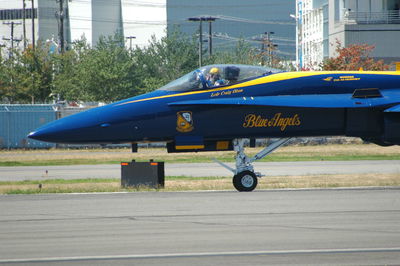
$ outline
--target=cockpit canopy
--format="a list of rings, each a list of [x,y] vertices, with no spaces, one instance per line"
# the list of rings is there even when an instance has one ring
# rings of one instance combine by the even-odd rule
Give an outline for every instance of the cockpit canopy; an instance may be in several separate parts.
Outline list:
[[[185,75],[180,78],[173,81],[160,88],[160,90],[173,91],[188,91],[205,89],[213,87],[224,86],[230,85],[255,78],[280,72],[283,71],[276,69],[256,66],[233,64],[220,64],[216,65],[211,65],[202,67]]]

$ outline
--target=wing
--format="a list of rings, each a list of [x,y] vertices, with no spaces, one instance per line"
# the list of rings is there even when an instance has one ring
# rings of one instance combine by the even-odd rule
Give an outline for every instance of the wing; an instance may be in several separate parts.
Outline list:
[[[399,113],[400,111],[400,105],[396,105],[392,107],[385,110],[384,112],[393,113]]]
[[[292,107],[315,108],[355,108],[376,107],[391,104],[400,103],[400,92],[395,91],[383,93],[381,97],[371,98],[354,98],[352,94],[334,94],[312,95],[289,95],[267,96],[242,97],[230,98],[220,98],[195,100],[181,101],[169,103],[170,106],[187,105],[238,105],[269,106]]]

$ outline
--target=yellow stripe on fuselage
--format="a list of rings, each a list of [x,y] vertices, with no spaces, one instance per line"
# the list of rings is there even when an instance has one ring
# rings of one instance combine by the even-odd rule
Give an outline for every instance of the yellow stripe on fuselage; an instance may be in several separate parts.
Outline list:
[[[177,145],[175,146],[176,150],[189,150],[200,149],[204,149],[205,146],[203,145]]]
[[[322,75],[341,74],[351,75],[362,74],[388,75],[400,76],[400,72],[392,71],[320,71],[316,72],[285,72],[274,74],[267,76],[229,86],[211,89],[185,92],[174,94],[159,96],[136,100],[125,102],[117,105],[122,105],[152,100],[183,96],[221,91],[252,86],[262,84],[270,83],[287,80],[306,77]]]

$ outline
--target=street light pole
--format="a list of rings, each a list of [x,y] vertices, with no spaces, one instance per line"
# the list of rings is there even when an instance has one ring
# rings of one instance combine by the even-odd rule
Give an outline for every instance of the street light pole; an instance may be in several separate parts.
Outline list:
[[[296,4],[296,15],[290,14],[290,17],[294,19],[295,19],[296,23],[296,27],[295,31],[296,39],[295,38],[296,44],[296,70],[299,70],[300,63],[299,62],[299,30],[298,15],[297,17],[298,12],[297,10],[298,8]]]
[[[208,40],[209,46],[208,44],[209,55],[212,56],[212,22],[214,22],[210,20],[208,21],[209,23],[209,33]]]
[[[199,23],[199,67],[203,66],[202,65],[202,56],[203,44],[202,27],[202,21],[200,18]]]
[[[136,37],[134,36],[129,36],[125,38],[128,39],[130,42],[130,47],[129,45],[130,49],[130,52],[132,52],[132,39],[136,39]]]

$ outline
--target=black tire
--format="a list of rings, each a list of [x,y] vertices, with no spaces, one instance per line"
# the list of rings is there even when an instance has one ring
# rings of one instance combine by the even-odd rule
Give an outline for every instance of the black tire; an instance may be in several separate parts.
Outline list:
[[[253,172],[249,171],[244,171],[239,173],[233,177],[233,184],[236,189],[241,192],[248,192],[253,191],[256,187],[258,183],[257,177]]]

